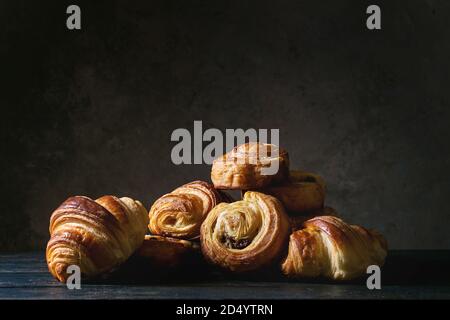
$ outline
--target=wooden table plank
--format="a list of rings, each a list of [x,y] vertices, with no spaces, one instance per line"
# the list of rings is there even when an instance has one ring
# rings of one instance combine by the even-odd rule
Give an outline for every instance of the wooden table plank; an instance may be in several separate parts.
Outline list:
[[[230,290],[230,288],[217,285],[209,287],[169,286],[101,286],[84,286],[79,290],[69,290],[63,286],[47,287],[30,287],[11,290],[10,288],[0,288],[0,299],[123,299],[337,299],[450,299],[450,287],[421,287],[415,286],[407,287],[395,286],[385,287],[381,290],[369,290],[363,286],[309,284],[295,283],[284,287],[261,287],[257,289],[241,285]]]
[[[59,283],[53,279],[47,270],[43,252],[18,254],[0,254],[0,299],[166,299],[450,299],[450,251],[391,251],[382,272],[382,290],[367,290],[364,280],[347,283],[336,283],[320,280],[292,281],[281,277],[272,279],[264,278],[264,281],[243,276],[232,276],[214,272],[205,273],[204,277],[169,281],[147,282],[125,281],[116,278],[100,280],[95,283],[82,283],[82,290],[68,290],[65,285]]]
[[[29,253],[9,254],[0,254],[0,273],[21,273],[25,272],[34,273],[48,273],[48,269],[46,263],[45,257],[45,253],[41,252],[27,252]]]

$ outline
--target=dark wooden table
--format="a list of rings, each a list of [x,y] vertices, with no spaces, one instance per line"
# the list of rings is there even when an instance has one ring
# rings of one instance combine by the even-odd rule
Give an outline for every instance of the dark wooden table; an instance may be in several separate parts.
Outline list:
[[[345,283],[333,283],[322,280],[294,281],[278,278],[261,280],[238,277],[232,277],[213,272],[205,276],[186,281],[166,281],[160,279],[155,283],[124,282],[113,280],[102,280],[96,283],[82,283],[82,290],[68,290],[66,286],[55,281],[48,272],[43,253],[0,254],[0,299],[450,299],[450,251],[391,251],[382,272],[382,290],[368,290],[364,279]]]

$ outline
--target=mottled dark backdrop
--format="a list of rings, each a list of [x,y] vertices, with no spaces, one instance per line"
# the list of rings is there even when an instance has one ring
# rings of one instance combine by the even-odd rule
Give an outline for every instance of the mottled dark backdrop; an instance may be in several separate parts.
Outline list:
[[[378,229],[386,235],[392,248],[450,248],[448,200],[450,187],[449,137],[450,5],[449,1],[376,1],[382,7],[382,31],[368,31],[365,26],[367,1],[89,1],[74,1],[82,8],[82,31],[68,31],[65,26],[67,2],[1,0],[0,4],[1,172],[0,251],[43,248],[48,238],[48,221],[52,210],[69,195],[81,194],[95,197],[105,194],[126,195],[141,199],[147,207],[160,195],[185,182],[198,178],[209,179],[210,168],[206,165],[172,165],[170,158],[172,130],[182,127],[192,130],[194,120],[203,120],[204,128],[280,128],[281,142],[290,152],[293,167],[306,169],[321,174],[328,183],[328,204],[334,206],[349,221]]]

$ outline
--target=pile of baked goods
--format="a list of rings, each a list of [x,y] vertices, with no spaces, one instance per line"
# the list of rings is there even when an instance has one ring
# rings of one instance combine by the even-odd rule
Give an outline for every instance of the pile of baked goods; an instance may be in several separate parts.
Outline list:
[[[95,200],[82,196],[71,197],[62,203],[53,213],[50,220],[50,239],[47,246],[46,256],[49,269],[53,276],[63,283],[68,279],[67,268],[71,265],[78,265],[84,278],[94,278],[118,268],[132,256],[142,257],[149,268],[163,270],[187,268],[187,261],[202,259],[217,267],[230,272],[241,272],[273,270],[292,278],[321,277],[336,280],[347,280],[362,276],[369,265],[383,265],[387,252],[387,244],[382,235],[374,231],[344,222],[332,208],[324,206],[326,188],[324,180],[318,175],[297,170],[290,170],[288,152],[275,145],[251,142],[236,147],[213,162],[211,174],[212,183],[201,181],[190,182],[162,196],[155,201],[148,212],[139,201],[124,197],[105,196]],[[234,201],[224,190],[241,190],[242,200]],[[264,171],[276,164],[276,173],[269,175]]]

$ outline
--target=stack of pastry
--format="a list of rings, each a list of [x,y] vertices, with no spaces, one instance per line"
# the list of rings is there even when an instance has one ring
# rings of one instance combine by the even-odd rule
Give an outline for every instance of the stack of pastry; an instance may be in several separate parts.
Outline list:
[[[383,237],[376,232],[348,224],[339,218],[334,209],[324,206],[326,186],[323,179],[317,175],[297,170],[289,170],[288,152],[272,144],[248,143],[237,147],[214,161],[211,174],[212,184],[202,181],[188,183],[162,196],[153,203],[148,212],[139,201],[124,197],[105,196],[95,200],[79,196],[69,198],[54,211],[50,219],[50,239],[47,246],[46,258],[50,272],[63,283],[68,277],[67,270],[70,265],[78,265],[84,278],[93,278],[116,269],[134,254],[144,260],[149,269],[156,268],[163,270],[188,268],[191,263],[199,260],[200,251],[207,262],[232,272],[244,272],[262,270],[275,267],[288,277],[325,277],[333,279],[351,279],[363,275],[370,264],[383,265],[388,247]],[[242,200],[235,201],[221,190],[242,190]]]
[[[229,204],[221,204],[212,210],[202,225],[201,234],[202,251],[207,259],[213,263],[234,271],[256,270],[266,265],[280,263],[283,274],[290,277],[324,277],[343,280],[355,278],[365,273],[368,266],[373,264],[383,265],[387,249],[386,241],[380,234],[362,227],[348,224],[339,218],[335,210],[329,207],[324,207],[326,188],[324,180],[319,175],[297,170],[289,170],[289,159],[288,152],[274,145],[258,143],[248,143],[237,147],[213,162],[211,176],[214,186],[219,189],[236,189],[243,190],[243,200]],[[274,161],[278,170],[274,175],[264,175],[264,169],[274,165]]]
[[[198,241],[200,233],[200,226],[212,208],[222,201],[230,201],[229,197],[224,193],[215,189],[211,184],[201,181],[195,181],[184,185],[161,197],[153,204],[148,212],[139,201],[128,198],[119,198],[112,196],[105,196],[95,200],[82,196],[71,197],[61,204],[53,213],[50,219],[50,239],[47,245],[46,257],[49,270],[55,278],[62,282],[66,281],[68,277],[67,268],[71,265],[78,265],[84,278],[88,279],[109,273],[119,267],[134,254],[152,271],[157,268],[167,271],[171,269],[185,267],[197,261],[200,251]]]

